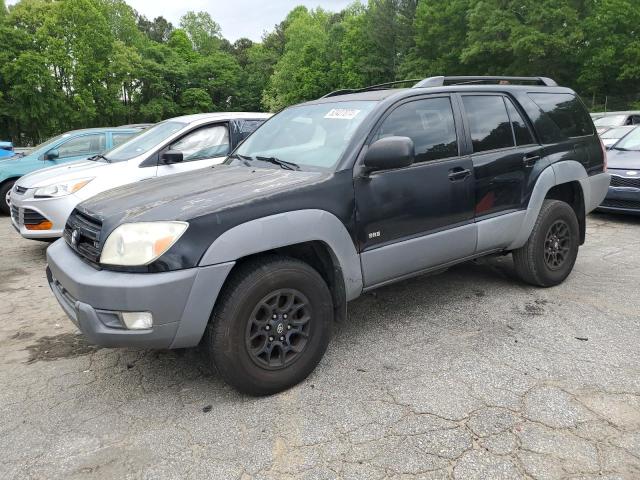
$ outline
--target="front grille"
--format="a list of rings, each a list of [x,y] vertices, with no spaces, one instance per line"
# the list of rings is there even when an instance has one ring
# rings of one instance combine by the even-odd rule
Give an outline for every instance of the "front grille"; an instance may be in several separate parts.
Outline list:
[[[615,175],[611,175],[611,187],[627,187],[636,188],[640,189],[640,177],[638,178],[623,177]]]
[[[86,259],[93,263],[98,264],[102,246],[100,240],[102,225],[101,221],[88,215],[82,213],[74,209],[67,222],[63,235],[68,245],[79,254]],[[73,239],[75,231],[75,242]]]
[[[34,210],[26,209],[22,209],[23,221],[24,225],[37,225],[48,220],[43,216]]]
[[[30,225],[37,225],[48,220],[43,216],[39,213],[33,210],[29,209],[23,209],[18,207],[14,205],[11,205],[11,216],[14,220],[19,226]]]
[[[606,207],[626,209],[640,209],[640,200],[629,200],[609,199],[605,199],[601,206]]]

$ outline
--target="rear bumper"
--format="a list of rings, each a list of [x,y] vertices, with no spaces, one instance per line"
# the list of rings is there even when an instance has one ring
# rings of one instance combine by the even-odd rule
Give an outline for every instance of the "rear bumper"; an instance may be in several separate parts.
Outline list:
[[[70,249],[63,240],[58,240],[47,249],[47,276],[52,292],[69,318],[92,343],[110,347],[162,348],[183,348],[197,345],[202,337],[218,293],[234,263],[229,263],[169,272],[149,274],[135,274],[102,270],[98,270],[87,264]],[[153,317],[153,327],[147,330],[128,330],[120,320],[119,312],[150,312]]]
[[[611,175],[608,173],[602,173],[590,176],[586,179],[581,181],[585,195],[585,213],[589,213],[599,206],[607,194],[611,180]],[[583,182],[586,182],[588,187],[588,195],[586,194]]]

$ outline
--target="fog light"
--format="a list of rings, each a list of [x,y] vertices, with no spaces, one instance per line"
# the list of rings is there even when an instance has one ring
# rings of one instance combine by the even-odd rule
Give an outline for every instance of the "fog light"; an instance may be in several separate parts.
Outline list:
[[[121,312],[120,315],[123,322],[128,329],[135,330],[143,330],[152,328],[153,324],[152,314],[149,312]]]
[[[52,222],[48,221],[43,221],[37,224],[26,224],[24,225],[27,230],[48,230],[52,229],[53,225]]]

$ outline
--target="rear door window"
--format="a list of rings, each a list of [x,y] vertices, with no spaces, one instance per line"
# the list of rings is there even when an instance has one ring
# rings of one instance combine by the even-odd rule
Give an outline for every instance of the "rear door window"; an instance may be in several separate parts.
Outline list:
[[[502,96],[486,95],[466,95],[462,97],[469,126],[474,153],[514,147],[515,143],[510,121],[505,104]]]
[[[535,142],[531,133],[527,125],[520,114],[515,107],[511,99],[505,98],[507,109],[513,130],[517,146],[530,145],[535,143]]]
[[[590,135],[594,134],[591,119],[585,108],[580,101],[575,95],[564,93],[551,93],[533,92],[528,94],[535,104],[549,117],[565,138],[570,138]]]

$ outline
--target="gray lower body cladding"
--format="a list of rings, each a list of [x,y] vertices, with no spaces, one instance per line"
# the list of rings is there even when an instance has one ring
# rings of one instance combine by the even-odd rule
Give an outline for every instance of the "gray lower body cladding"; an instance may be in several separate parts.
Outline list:
[[[92,343],[112,347],[169,348],[183,348],[197,345],[202,336],[217,296],[234,262],[162,273],[139,274],[97,270],[84,262],[69,248],[62,239],[49,246],[47,252],[49,284],[56,298],[65,312],[73,322]],[[129,330],[118,324],[119,312],[150,312],[153,317],[153,327],[148,330]]]

